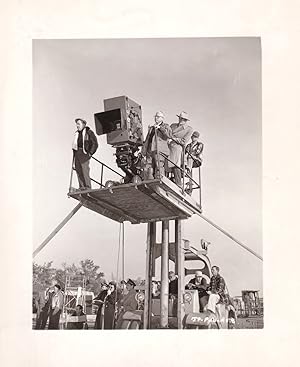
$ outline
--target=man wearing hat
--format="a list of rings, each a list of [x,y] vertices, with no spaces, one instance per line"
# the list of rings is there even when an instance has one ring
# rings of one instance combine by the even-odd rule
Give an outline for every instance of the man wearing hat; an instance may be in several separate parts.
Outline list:
[[[79,189],[84,189],[91,188],[91,180],[89,174],[90,169],[89,166],[89,162],[91,157],[96,151],[98,147],[98,144],[96,136],[90,128],[86,126],[88,122],[78,117],[75,121],[77,130],[75,133],[72,149],[73,149],[75,169],[77,174],[79,185]]]
[[[136,298],[136,292],[134,288],[136,286],[135,282],[131,279],[128,279],[126,286],[128,293],[124,295],[120,302],[120,313],[118,317],[117,328],[121,327],[123,315],[128,311],[132,311],[131,312],[136,310],[138,305]]]
[[[161,111],[157,111],[154,117],[156,123],[149,127],[148,133],[144,142],[142,150],[142,154],[146,157],[147,161],[145,169],[145,179],[159,178],[160,174],[165,175],[166,167],[166,161],[164,157],[168,157],[169,155],[168,139],[170,138],[171,134],[170,126],[164,122],[164,115]],[[159,154],[163,152],[163,155]]]
[[[186,148],[185,152],[186,156],[186,167],[189,174],[192,178],[192,168],[196,168],[201,166],[202,162],[203,143],[199,142],[199,137],[200,135],[198,131],[194,131],[191,138],[192,142],[187,145]],[[192,192],[192,182],[190,179],[189,186],[189,187],[187,191],[190,193]]]
[[[204,307],[207,305],[209,296],[206,290],[207,290],[208,285],[206,280],[203,276],[202,272],[198,269],[195,273],[195,277],[194,278],[190,280],[186,287],[188,289],[197,289],[198,291],[199,300],[200,312],[204,312]]]
[[[190,139],[193,131],[192,127],[187,124],[187,121],[189,121],[188,114],[183,111],[178,115],[177,115],[179,119],[178,123],[175,123],[170,126],[172,134],[170,143],[169,144],[170,154],[169,158],[171,162],[169,162],[169,167],[171,167],[174,175],[174,180],[177,185],[181,187],[181,172],[180,167],[181,169],[183,165],[182,156],[183,148],[187,143]]]

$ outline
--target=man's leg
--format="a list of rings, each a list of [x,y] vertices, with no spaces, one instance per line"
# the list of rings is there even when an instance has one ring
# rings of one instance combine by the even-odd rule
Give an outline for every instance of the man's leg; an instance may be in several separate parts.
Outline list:
[[[84,186],[88,188],[91,188],[90,170],[90,165],[89,167],[90,160],[88,155],[84,155],[86,156],[83,159],[82,166],[82,170],[85,184]]]
[[[81,154],[83,154],[79,151],[75,152],[75,168],[77,175],[79,184],[79,188],[81,188],[85,187],[85,182],[82,167],[82,165],[81,160],[82,162]]]
[[[205,308],[208,303],[208,296],[205,295],[199,298],[200,308],[200,312],[203,312]]]
[[[42,309],[41,314],[41,324],[40,329],[45,329],[47,322],[49,314],[49,312],[44,310],[44,312]]]
[[[181,186],[181,170],[179,168],[175,167],[173,167],[174,178],[175,182],[178,186]]]
[[[220,296],[217,294],[210,294],[209,297],[207,305],[207,310],[212,311],[210,312],[216,313],[216,305],[220,299]]]

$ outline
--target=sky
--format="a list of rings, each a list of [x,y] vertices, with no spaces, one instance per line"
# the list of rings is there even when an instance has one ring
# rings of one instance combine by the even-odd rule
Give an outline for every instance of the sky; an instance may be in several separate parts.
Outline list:
[[[200,132],[200,139],[204,144],[202,175],[202,198],[203,214],[259,254],[263,255],[262,236],[262,173],[261,98],[261,46],[259,38],[234,38],[128,39],[92,40],[33,40],[33,250],[41,243],[78,202],[67,197],[71,169],[72,153],[71,147],[75,128],[74,118],[83,117],[94,131],[94,113],[103,111],[103,99],[125,95],[142,105],[144,134],[156,111],[163,110],[167,123],[177,122],[176,115],[183,110],[189,113],[191,126]],[[117,258],[120,224],[82,207],[71,220],[34,259],[38,264],[53,261],[53,266],[60,266],[64,261],[71,264],[90,257],[99,266],[108,279],[117,272]],[[240,295],[242,289],[259,289],[261,294],[263,290],[263,273],[262,262],[233,242],[201,219],[194,216],[184,222],[183,237],[190,240],[192,246],[199,247],[201,238],[210,241],[209,254],[212,264],[219,265],[232,295]],[[135,225],[125,222],[125,277],[144,278],[146,259],[146,224]],[[114,150],[106,144],[106,136],[98,137],[99,147],[95,157],[116,168]],[[98,172],[96,167],[91,165],[91,176],[96,178]]]

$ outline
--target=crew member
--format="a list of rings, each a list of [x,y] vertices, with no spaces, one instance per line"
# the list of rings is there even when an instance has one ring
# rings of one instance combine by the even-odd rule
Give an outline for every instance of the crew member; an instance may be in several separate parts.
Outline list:
[[[172,295],[177,297],[178,293],[178,280],[177,276],[176,276],[174,271],[169,271],[169,276],[168,274],[169,280],[169,295]]]
[[[86,322],[82,321],[83,322],[79,321],[81,322],[71,322],[68,324],[68,328],[73,329],[83,329]],[[72,316],[85,316],[85,312],[84,314],[82,305],[77,305],[75,310],[72,314]]]
[[[104,283],[101,288],[101,290],[99,294],[97,295],[93,301],[98,307],[96,318],[95,322],[94,329],[102,329],[102,316],[103,312],[102,308],[104,303],[105,298],[107,294],[108,287],[107,284]]]
[[[117,309],[117,304],[119,300],[120,297],[116,287],[116,282],[112,281],[109,284],[108,291],[107,289],[107,294],[104,300],[104,309],[103,307],[104,315],[104,329],[114,329],[115,323],[115,316]]]
[[[125,295],[123,297],[120,301],[120,313],[118,317],[117,329],[118,328],[122,327],[121,326],[123,315],[128,311],[132,311],[130,312],[137,310],[138,302],[137,304],[136,296],[136,292],[134,288],[136,286],[135,282],[131,279],[128,279],[126,286],[128,293]]]
[[[38,297],[36,301],[37,311],[37,318],[36,329],[45,329],[50,313],[52,302],[52,298],[54,294],[54,287],[56,283],[56,280],[52,280],[51,285],[50,287],[46,288],[46,290],[44,291],[40,291]]]
[[[73,144],[73,150],[75,166],[75,169],[78,177],[79,187],[80,190],[87,189],[91,188],[91,180],[89,174],[90,170],[89,163],[91,157],[96,151],[98,147],[98,144],[96,136],[90,128],[86,126],[88,122],[78,117],[75,121],[77,129],[75,133]]]
[[[145,169],[145,179],[160,178],[160,174],[165,176],[166,172],[167,163],[165,157],[168,157],[170,153],[168,145],[168,140],[170,137],[171,130],[169,125],[164,122],[164,115],[161,111],[157,111],[154,117],[156,123],[152,126],[150,126],[142,149],[142,155],[145,156],[147,161]]]
[[[187,143],[190,139],[193,131],[192,127],[187,124],[189,120],[188,116],[186,112],[182,111],[178,116],[177,114],[179,120],[178,123],[175,123],[170,126],[171,128],[172,134],[169,145],[170,153],[169,159],[170,159],[169,165],[172,169],[174,176],[174,180],[177,185],[181,187],[181,172],[180,167],[181,169],[183,165],[182,156],[183,148]]]
[[[54,287],[54,294],[52,298],[51,308],[50,313],[49,325],[48,329],[59,329],[59,321],[63,306],[63,294],[61,290],[60,284],[56,284]]]
[[[178,297],[178,279],[174,271],[170,271],[169,274],[169,296],[171,301],[171,305],[169,307],[169,315],[172,316],[176,317],[177,313]]]
[[[213,276],[211,277],[210,284],[207,290],[209,297],[207,306],[207,310],[215,314],[216,312],[216,304],[220,302],[221,303],[225,303],[226,301],[226,297],[225,292],[226,284],[224,278],[219,274],[219,270],[220,270],[218,266],[213,266],[212,268],[212,272]]]
[[[191,289],[197,289],[198,291],[199,300],[200,312],[203,312],[208,302],[208,298],[207,287],[208,287],[206,279],[203,277],[203,273],[199,270],[198,269],[195,273],[195,277],[189,281],[189,282],[186,287],[186,288]]]
[[[192,178],[192,168],[196,168],[201,166],[202,162],[203,142],[202,144],[199,140],[200,135],[198,131],[194,131],[191,138],[192,142],[187,145],[185,150],[186,158],[186,167],[189,174]],[[186,191],[189,193],[192,193],[192,180],[189,180],[188,187]]]

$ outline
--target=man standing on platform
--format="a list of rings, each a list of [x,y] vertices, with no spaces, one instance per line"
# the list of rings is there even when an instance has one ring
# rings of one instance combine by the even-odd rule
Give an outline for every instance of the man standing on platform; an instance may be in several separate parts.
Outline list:
[[[170,137],[170,126],[164,122],[164,115],[161,111],[157,111],[154,117],[156,123],[152,126],[150,126],[145,141],[143,145],[142,152],[143,156],[145,156],[147,161],[145,169],[145,179],[150,179],[159,178],[159,174],[164,175],[166,174],[166,169],[167,163],[165,157],[168,157],[170,153],[168,145],[168,140]]]
[[[87,189],[91,189],[91,181],[89,173],[90,172],[89,163],[91,157],[96,151],[98,147],[98,144],[96,136],[90,128],[86,126],[88,122],[78,117],[75,121],[77,129],[74,138],[72,149],[73,149],[75,168],[78,177],[79,187],[80,190]]]
[[[183,163],[182,157],[183,149],[187,143],[191,138],[193,130],[192,127],[187,124],[189,120],[188,116],[186,112],[182,111],[179,115],[177,115],[179,119],[178,123],[175,123],[170,126],[171,127],[172,137],[169,144],[170,154],[169,158],[171,162],[169,162],[169,167],[171,167],[174,175],[174,180],[177,185],[181,187],[181,178],[182,176],[180,168],[183,168],[184,161]]]

